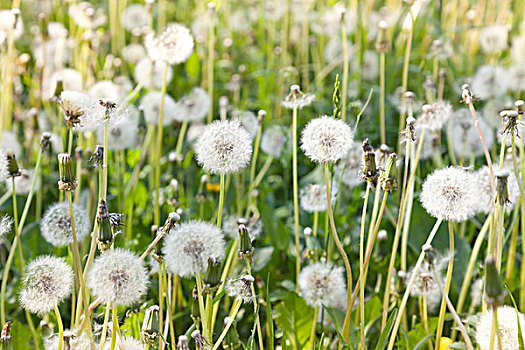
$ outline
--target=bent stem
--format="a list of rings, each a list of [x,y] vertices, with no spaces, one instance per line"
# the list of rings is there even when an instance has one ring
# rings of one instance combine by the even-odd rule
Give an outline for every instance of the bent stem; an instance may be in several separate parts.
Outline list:
[[[59,336],[58,349],[60,350],[62,349],[63,339],[63,325],[60,313],[58,308],[55,304],[54,309],[54,313],[55,313],[59,331],[59,333],[58,338]]]
[[[235,299],[234,303],[232,307],[232,311],[230,313],[230,318],[224,329],[213,347],[213,350],[217,350],[222,342],[234,321],[235,318],[242,304],[242,303],[239,299]]]
[[[445,286],[443,293],[440,309],[437,328],[436,335],[436,346],[439,346],[441,337],[443,331],[445,315],[446,311],[446,303],[445,296],[448,296],[451,284],[454,261],[454,238],[453,225],[452,221],[448,221],[449,241],[449,250],[450,258],[447,270]]]
[[[110,310],[111,310],[111,305],[109,302],[106,306],[105,314],[104,317],[104,321],[101,336],[100,341],[99,350],[103,350],[104,348],[104,343],[105,343],[108,326]]]
[[[327,201],[328,211],[332,234],[332,236],[337,248],[343,259],[346,271],[347,283],[347,298],[348,306],[343,325],[343,330],[342,334],[345,342],[348,342],[349,338],[350,322],[350,317],[352,308],[350,302],[352,290],[352,277],[351,266],[349,260],[345,251],[339,239],[336,228],[331,204],[331,198],[330,185],[328,163],[325,163],[325,177],[327,196]]]
[[[413,285],[417,274],[425,256],[425,251],[423,248],[417,261],[410,279],[402,299],[399,309],[398,315],[396,318],[389,341],[387,349],[392,350],[394,346],[395,341],[406,305]],[[423,247],[424,249],[431,244],[436,234],[443,219],[439,217],[436,222]]]

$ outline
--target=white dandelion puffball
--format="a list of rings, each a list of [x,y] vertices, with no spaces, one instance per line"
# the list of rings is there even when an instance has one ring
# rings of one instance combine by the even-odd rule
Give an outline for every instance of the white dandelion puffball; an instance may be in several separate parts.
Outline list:
[[[239,278],[227,280],[225,288],[226,293],[231,297],[241,300],[245,303],[253,302],[253,296],[251,290],[251,284],[256,280],[250,275],[244,275]]]
[[[73,243],[72,228],[68,202],[62,202],[60,203],[56,203],[49,207],[44,214],[41,223],[41,231],[46,241],[50,243],[54,246],[60,247]],[[75,226],[75,231],[77,242],[82,242],[85,237],[90,233],[90,219],[85,209],[73,202],[72,208]]]
[[[141,84],[146,87],[151,87],[155,89],[161,89],[162,87],[164,76],[165,63],[161,61],[154,61],[153,64],[151,59],[146,57],[140,60],[136,65],[134,71],[134,79],[137,83]],[[171,82],[173,75],[173,70],[171,66],[168,66],[168,69],[166,73],[166,84],[169,84]]]
[[[139,119],[139,112],[137,108],[130,104],[130,113],[127,120],[120,123],[109,128],[107,141],[109,150],[118,150],[133,149],[137,148],[139,141],[139,127],[138,123]],[[104,127],[99,127],[97,131],[97,139],[102,144],[104,140]]]
[[[254,139],[258,131],[259,124],[257,116],[253,112],[246,110],[233,110],[230,114],[232,119],[238,119],[241,123],[241,124],[248,132],[251,138]]]
[[[376,79],[379,75],[379,56],[375,51],[367,50],[364,54],[363,64],[361,67],[358,57],[354,55],[352,62],[353,71],[359,70],[361,72],[363,79],[372,81]]]
[[[166,266],[171,273],[185,277],[191,277],[206,270],[208,263],[208,258],[213,257],[223,258],[225,249],[224,246],[223,234],[220,229],[210,223],[203,221],[192,220],[181,224],[173,228],[165,237],[164,244],[162,250],[165,258]]]
[[[314,162],[321,163],[336,162],[345,156],[350,148],[353,141],[353,134],[351,128],[341,120],[326,116],[311,120],[302,132],[301,143],[301,148],[308,157]]]
[[[471,81],[471,87],[474,95],[482,100],[502,96],[508,91],[508,85],[509,81],[508,76],[508,72],[501,66],[484,65],[478,69]]]
[[[194,122],[192,123],[191,123],[186,133],[186,140],[188,143],[192,143],[193,146],[195,142],[199,137],[200,137],[206,128],[206,125],[200,122]]]
[[[501,338],[501,344],[498,344],[498,337],[495,335],[495,340],[494,349],[517,350],[519,349],[518,328],[518,319],[516,311],[513,307],[508,306],[497,307],[497,317],[499,329],[499,333]],[[489,350],[493,316],[491,308],[486,313],[481,316],[476,327],[476,341],[480,349],[481,350]],[[523,314],[519,312],[519,322],[521,330],[525,329],[525,319]]]
[[[514,91],[525,91],[525,62],[521,61],[509,67],[508,71],[509,81],[509,88]]]
[[[189,30],[189,29],[178,23],[170,23],[160,35],[156,36],[152,33],[148,34],[145,39],[145,45],[149,55],[152,60],[166,62],[171,65],[178,64],[186,61],[193,52],[194,44],[193,38]]]
[[[482,51],[488,54],[492,54],[499,53],[507,49],[507,45],[509,30],[508,26],[502,25],[493,25],[482,28],[479,34],[479,43]]]
[[[77,127],[78,130],[85,131],[96,131],[97,129],[106,125],[110,128],[117,126],[124,122],[127,122],[129,115],[133,113],[133,109],[127,104],[116,103],[112,100],[103,99],[105,100],[97,100],[93,102],[91,106],[86,112],[80,123]],[[110,108],[107,108],[106,104],[110,104],[114,103],[114,107]]]
[[[281,101],[281,105],[285,108],[289,109],[298,108],[296,109],[301,109],[311,104],[315,99],[315,94],[303,93],[298,96],[294,97],[293,94],[288,94],[284,101]]]
[[[10,149],[14,153],[16,157],[21,157],[22,147],[19,142],[16,134],[12,131],[8,131],[4,130],[5,131],[2,131],[1,139],[0,148],[5,150]],[[7,159],[4,160],[7,162]],[[7,163],[5,166],[7,167]],[[7,169],[4,170],[7,171]],[[5,153],[4,156],[5,158]]]
[[[41,256],[31,261],[26,267],[23,282],[23,286],[19,294],[19,300],[22,307],[32,313],[41,315],[50,311],[71,294],[73,281],[73,273],[71,268],[63,258],[48,256]]]
[[[335,169],[339,179],[342,175],[341,179],[344,184],[351,188],[355,187],[362,183],[361,178],[363,166],[363,155],[362,144],[359,142],[353,141],[350,145],[349,151],[342,161],[338,163]]]
[[[191,92],[183,97],[176,103],[175,108],[173,112],[173,120],[180,122],[186,122],[199,121],[203,119],[208,113],[210,109],[211,105],[211,99],[207,92],[203,89],[199,87],[194,87]]]
[[[127,335],[126,335],[121,338],[125,349],[128,350],[143,350],[144,346],[140,340],[136,339],[131,336]],[[103,350],[110,350],[111,348],[111,342],[106,342],[104,346]],[[118,346],[114,348],[117,350]]]
[[[299,276],[298,281],[301,295],[309,306],[319,306],[334,307],[339,303],[341,294],[346,294],[346,284],[343,275],[343,268],[330,265],[329,263],[317,262],[302,269]]]
[[[223,229],[224,234],[231,239],[235,239],[239,238],[239,230],[238,217],[230,215],[224,220]],[[262,220],[251,218],[246,224],[246,228],[250,238],[252,242],[259,237],[262,233],[263,229],[263,224]]]
[[[34,169],[27,170],[25,169],[20,169],[21,175],[16,177],[15,178],[15,186],[16,194],[20,194],[25,195],[30,192],[34,175]],[[12,181],[6,181],[7,188],[9,192],[13,191]],[[40,178],[37,179],[34,190],[37,191],[40,185]]]
[[[481,305],[483,294],[483,286],[484,280],[481,278],[479,278],[473,282],[471,286],[471,290],[470,294],[471,296],[472,304],[477,306]]]
[[[260,148],[263,152],[275,158],[279,158],[283,150],[283,148],[286,142],[286,137],[283,128],[279,125],[276,124],[264,129],[261,137]]]
[[[300,204],[302,209],[310,213],[320,212],[324,212],[328,209],[327,202],[327,198],[326,185],[322,184],[311,184],[300,189]],[[331,196],[331,200],[334,201],[334,196]]]
[[[21,15],[16,16],[11,10],[6,9],[0,11],[0,45],[8,38],[9,33],[13,28],[13,37],[15,40],[21,37],[24,31],[24,27],[22,17]],[[16,23],[14,22],[16,18]]]
[[[437,131],[442,129],[447,122],[451,116],[453,111],[451,105],[448,101],[439,101],[430,105],[426,105],[422,106],[422,113],[417,120],[417,126],[420,128],[424,128],[431,131]]]
[[[243,128],[239,120],[227,120],[223,121],[216,121],[208,125],[197,141],[195,148],[197,162],[207,171],[213,174],[224,174],[237,172],[245,168],[249,164],[252,153],[252,141],[250,136],[247,131]]]
[[[160,108],[162,96],[161,92],[157,91],[152,91],[143,96],[140,102],[140,106],[142,109],[146,122],[157,126],[159,122]],[[176,103],[174,99],[170,96],[167,93],[164,98],[163,115],[163,120],[162,122],[163,126],[169,125],[173,120],[173,114],[176,109]]]
[[[112,82],[107,80],[102,80],[104,81],[99,81],[94,84],[88,91],[89,96],[95,101],[102,100],[106,100],[117,101],[122,99],[122,91],[117,85]]]
[[[477,211],[487,214],[494,212],[497,194],[492,189],[491,185],[490,172],[488,166],[483,166],[474,173],[475,180],[477,191]],[[510,203],[505,204],[505,209],[508,211],[512,210],[515,206],[520,196],[519,185],[511,164],[510,169],[505,167],[505,162],[503,171],[508,171],[510,175],[507,179],[507,190]],[[498,165],[498,162],[494,163]]]
[[[420,196],[420,200],[423,206],[430,215],[445,220],[460,222],[466,220],[475,214],[479,199],[475,182],[472,174],[460,168],[454,167],[443,168],[436,170],[425,179]]]
[[[82,77],[81,73],[76,70],[69,68],[58,70],[51,74],[44,74],[42,85],[42,97],[47,100],[51,99],[54,95],[57,85],[57,81],[62,81],[64,90],[82,91]]]
[[[136,28],[140,29],[148,25],[148,14],[147,10],[144,5],[138,4],[131,4],[125,8],[121,15],[121,22],[123,26],[126,30],[131,31]]]
[[[124,60],[130,63],[136,64],[145,58],[147,63],[152,61],[146,58],[146,51],[144,47],[140,44],[136,43],[132,43],[122,48],[122,56]],[[136,81],[145,76],[143,74],[139,75],[135,73],[135,79]],[[134,72],[137,72],[137,65]],[[149,72],[149,67],[148,70]]]
[[[484,153],[477,127],[475,125],[474,120],[469,110],[465,108],[461,108],[453,113],[453,117],[449,120],[447,131],[449,133],[454,151],[458,155],[463,158],[468,158],[472,156],[478,157],[483,155]],[[491,150],[494,140],[494,134],[490,124],[478,114],[479,125],[485,138],[487,148]]]
[[[431,265],[428,261],[424,261],[418,271],[415,277],[415,282],[410,292],[411,297],[426,297],[427,301],[427,306],[430,311],[435,310],[440,303],[442,298],[441,290],[438,283],[440,283],[443,287],[445,284],[445,279],[442,275],[441,271],[448,263],[449,259],[448,256],[444,259],[439,259],[442,261],[437,261]],[[408,272],[406,281],[410,280],[412,275],[414,274],[414,268],[411,268]],[[440,281],[436,280],[436,274]]]
[[[142,260],[132,252],[125,249],[117,248],[115,249],[106,251],[96,258],[87,276],[87,285],[95,296],[101,299],[104,304],[110,303],[113,305],[130,305],[138,301],[142,295],[146,294],[148,283],[148,272]]]
[[[8,164],[7,157],[4,151],[0,148],[0,183],[5,182],[8,174]]]
[[[0,239],[2,238],[11,231],[12,225],[14,221],[13,219],[6,215],[4,215],[4,216],[0,218]]]
[[[74,331],[73,333],[69,330],[64,330],[63,335],[64,339],[63,340],[64,344],[62,349],[65,350],[67,349],[72,350],[83,350],[90,349],[90,340],[89,336],[87,332],[83,332],[80,336],[76,336]],[[45,350],[57,350],[59,342],[59,334],[54,334],[49,337],[43,337],[44,347]],[[95,342],[95,347],[98,348],[98,342]]]
[[[338,37],[334,37],[327,42],[324,49],[324,54],[325,60],[329,63],[341,62],[344,61],[344,54],[342,40]],[[354,54],[355,50],[351,42],[347,40],[348,57],[348,61],[352,63],[352,58]]]

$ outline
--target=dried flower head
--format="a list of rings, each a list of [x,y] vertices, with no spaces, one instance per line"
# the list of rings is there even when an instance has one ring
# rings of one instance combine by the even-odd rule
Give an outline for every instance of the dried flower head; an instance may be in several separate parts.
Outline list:
[[[202,120],[209,112],[211,105],[211,98],[205,90],[199,87],[194,87],[189,94],[182,97],[176,104],[173,113],[173,120],[181,122],[189,122]]]
[[[430,215],[441,219],[459,222],[464,221],[474,215],[477,207],[478,197],[474,178],[472,174],[462,169],[455,167],[450,167],[436,170],[425,179],[420,196],[420,200],[423,206]]]
[[[165,258],[166,266],[171,273],[185,277],[191,277],[206,270],[208,262],[208,258],[214,257],[223,258],[225,249],[224,246],[223,233],[215,226],[208,222],[191,220],[174,227],[165,237],[162,251]]]
[[[417,122],[418,127],[424,128],[428,130],[433,131],[441,130],[451,116],[452,114],[452,107],[448,101],[439,101],[429,105],[424,105],[422,108],[422,113]]]
[[[251,241],[253,241],[259,237],[262,233],[264,228],[263,221],[254,217],[247,221],[243,218],[239,218],[232,215],[224,218],[223,230],[225,235],[232,239],[239,239],[239,226],[241,223],[246,225],[246,228],[249,234]]]
[[[129,305],[138,301],[143,294],[147,291],[148,279],[148,274],[143,262],[133,252],[119,248],[106,251],[96,258],[87,276],[87,285],[95,296],[101,299],[103,303],[110,303],[113,305]]]
[[[143,96],[140,102],[141,109],[143,111],[146,122],[154,125],[158,125],[159,121],[160,112],[160,108],[162,96],[161,92],[157,91],[152,91]],[[174,99],[170,96],[167,93],[164,97],[163,116],[163,126],[169,125],[173,120],[173,116],[176,109],[176,103]]]
[[[353,134],[351,128],[341,120],[326,116],[311,120],[302,132],[301,141],[301,148],[312,161],[319,163],[332,163],[336,162],[345,156],[349,150],[353,141]]]
[[[150,58],[154,61],[164,61],[171,65],[182,63],[187,60],[193,51],[194,45],[193,38],[189,30],[189,29],[178,23],[170,23],[160,35],[156,36],[152,33],[148,34],[145,39],[145,45],[148,51]]]
[[[225,289],[228,295],[243,301],[245,303],[253,301],[253,296],[251,292],[251,284],[256,280],[250,275],[246,274],[237,279],[232,279],[227,281]]]
[[[4,215],[4,216],[0,218],[0,239],[10,232],[13,224],[14,220],[7,215]]]
[[[252,142],[249,134],[241,125],[240,120],[226,120],[224,121],[216,121],[208,125],[197,141],[195,148],[197,161],[205,170],[215,174],[223,174],[237,172],[245,168],[250,161],[252,152]]]
[[[343,275],[343,268],[330,265],[330,264],[322,262],[318,262],[304,268],[300,273],[298,281],[301,294],[309,306],[319,306],[334,307],[339,303],[341,295],[346,294],[346,284]]]
[[[521,329],[525,329],[525,319],[523,314],[519,312],[519,321],[518,321],[517,312],[513,307],[507,306],[497,307],[497,318],[499,330],[499,334],[501,338],[501,344],[499,344],[497,335],[495,339],[494,349],[517,350],[519,349],[518,331],[518,322]],[[493,310],[489,309],[486,313],[481,316],[476,327],[476,341],[481,350],[489,350],[493,315]]]
[[[311,94],[303,93],[300,89],[299,85],[292,85],[290,88],[290,93],[286,96],[285,100],[281,102],[282,106],[289,109],[293,109],[295,108],[300,109],[309,105],[315,100],[315,95]]]
[[[42,218],[41,225],[41,231],[46,241],[57,247],[64,246],[73,243],[71,221],[68,202],[63,202],[59,203],[56,203],[49,207]],[[85,209],[73,202],[72,208],[75,225],[75,232],[77,241],[82,242],[85,237],[90,233],[90,219]]]
[[[263,130],[261,139],[260,148],[264,153],[275,158],[279,158],[282,152],[287,139],[285,133],[280,125],[273,125]]]
[[[61,108],[65,118],[66,124],[70,127],[75,127],[80,123],[88,109],[90,108],[93,102],[91,98],[87,95],[81,92],[75,91],[66,90],[61,92],[58,102]]]
[[[41,256],[31,261],[26,268],[23,280],[23,286],[19,294],[19,300],[22,307],[30,312],[41,315],[50,311],[71,294],[73,279],[73,273],[70,267],[63,258],[48,256]]]

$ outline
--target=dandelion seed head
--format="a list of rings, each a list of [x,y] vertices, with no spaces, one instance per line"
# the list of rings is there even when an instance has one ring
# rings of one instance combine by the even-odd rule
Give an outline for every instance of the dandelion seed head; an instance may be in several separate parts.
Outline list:
[[[144,114],[144,117],[147,123],[155,125],[158,125],[159,122],[160,108],[162,97],[161,92],[157,91],[152,91],[143,96],[140,102],[140,105]],[[163,127],[169,125],[173,120],[173,116],[176,109],[176,103],[174,99],[170,96],[167,93],[164,97],[163,123]]]
[[[223,230],[225,235],[232,239],[239,239],[239,218],[231,215],[224,220]],[[246,223],[246,228],[248,231],[251,241],[253,241],[259,237],[263,232],[264,226],[262,220],[253,218]]]
[[[430,215],[440,219],[459,222],[464,221],[474,215],[477,207],[478,198],[473,175],[462,169],[455,167],[450,167],[436,170],[425,179],[420,196],[420,200],[423,206]]]
[[[197,161],[205,170],[215,174],[223,174],[236,172],[245,168],[250,162],[252,151],[252,141],[249,134],[242,126],[239,120],[226,120],[224,121],[216,121],[208,125],[197,141],[195,148]]]
[[[328,210],[327,201],[326,185],[322,184],[311,184],[300,189],[300,204],[302,209],[310,213],[321,212]],[[335,197],[331,195],[332,202],[334,202]]]
[[[148,34],[145,39],[145,45],[149,55],[153,61],[162,61],[172,65],[181,63],[187,60],[193,51],[194,45],[193,38],[189,30],[181,24],[176,23],[172,23],[167,25],[166,29],[156,37],[153,33]]]
[[[143,262],[131,251],[119,248],[106,251],[96,258],[87,276],[87,285],[95,296],[101,299],[103,303],[110,303],[113,305],[130,305],[138,301],[142,295],[146,294],[148,283],[148,273]]]
[[[41,315],[50,311],[62,301],[68,297],[71,293],[73,281],[73,273],[70,267],[63,258],[48,256],[41,256],[31,261],[26,267],[23,279],[23,286],[19,294],[19,300],[22,307],[32,313]]]
[[[417,124],[419,128],[424,128],[431,131],[436,131],[441,130],[446,123],[452,115],[452,109],[451,104],[447,101],[439,101],[429,105],[424,105],[422,108],[422,113],[417,120]]]
[[[42,83],[42,95],[43,99],[48,100],[54,96],[57,84],[58,81],[62,81],[64,91],[82,91],[82,77],[81,73],[76,70],[69,68],[65,68],[56,71],[50,75],[45,70]]]
[[[349,150],[347,154],[336,166],[336,174],[338,174],[338,178],[342,175],[342,182],[351,188],[357,186],[362,183],[360,179],[363,167],[363,152],[362,147],[360,142],[353,141],[350,145]]]
[[[509,30],[508,26],[496,24],[482,28],[479,34],[479,43],[482,51],[488,54],[492,54],[499,53],[507,49],[508,45],[507,45]]]
[[[7,215],[4,215],[4,216],[0,218],[0,239],[2,238],[11,231],[12,225],[14,221],[14,220]]]
[[[138,4],[131,4],[125,8],[121,15],[121,22],[123,26],[126,30],[131,31],[134,29],[141,29],[148,25],[148,12],[144,5]]]
[[[88,91],[89,96],[91,97],[93,101],[106,100],[117,101],[123,98],[121,94],[121,90],[117,85],[110,81],[106,80],[102,80],[95,83]]]
[[[135,72],[135,81],[139,81],[146,78],[146,76],[142,74],[138,74],[137,71],[138,63],[146,57],[146,51],[144,47],[140,44],[136,43],[132,43],[122,48],[122,56],[124,60],[130,63],[136,64],[134,72]],[[148,58],[145,62],[151,62]],[[151,63],[147,64],[151,66]]]
[[[208,262],[208,258],[213,257],[223,258],[224,254],[224,244],[223,233],[216,226],[204,221],[200,221],[192,220],[176,226],[165,237],[164,244],[162,250],[165,260],[167,269],[172,273],[184,277],[191,277],[206,270]]]
[[[47,209],[43,216],[41,223],[41,231],[45,240],[55,246],[60,247],[73,243],[72,229],[69,208],[69,204],[66,202],[60,202],[52,205]],[[75,225],[75,230],[77,242],[82,242],[85,237],[90,233],[90,220],[85,209],[73,202],[72,208]]]
[[[189,94],[182,97],[176,104],[173,113],[173,120],[180,122],[189,122],[202,120],[209,112],[211,105],[211,98],[205,90],[199,87],[194,87]]]
[[[499,66],[484,65],[484,66],[479,67],[471,81],[472,90],[475,96],[483,100],[486,99],[502,96],[507,92],[509,80],[507,71],[503,67]]]
[[[508,80],[509,89],[515,91],[525,91],[525,66],[524,62],[519,62],[509,67],[508,72],[509,82]]]
[[[250,275],[244,275],[239,278],[235,279],[231,279],[226,282],[226,287],[225,287],[227,294],[231,297],[233,297],[243,301],[244,303],[248,303],[253,301],[253,296],[251,292],[251,285],[254,281],[254,278]]]
[[[311,120],[306,126],[302,133],[301,140],[301,148],[312,161],[319,163],[333,163],[343,158],[349,150],[353,141],[353,134],[351,128],[341,120],[326,116]]]
[[[315,95],[313,94],[302,93],[295,97],[294,98],[293,94],[289,94],[281,104],[284,108],[291,109],[296,108],[301,109],[311,104],[315,99]]]
[[[161,89],[162,87],[164,75],[165,63],[161,61],[153,61],[147,57],[140,60],[136,65],[134,71],[134,80],[139,83],[147,87],[151,87],[155,89]],[[166,75],[166,83],[169,84],[173,77],[173,68],[169,65]],[[160,96],[158,99],[160,100]]]
[[[249,134],[252,140],[256,135],[258,130],[259,124],[257,116],[253,112],[246,110],[234,110],[230,112],[231,119],[235,120],[235,119],[239,120],[241,124],[244,128]]]
[[[366,50],[364,54],[362,67],[359,61],[355,56],[352,62],[353,71],[359,70],[361,72],[363,79],[368,80],[375,80],[379,75],[379,58],[377,52],[369,50]]]
[[[8,164],[7,157],[4,151],[0,148],[0,183],[5,182],[8,174]]]
[[[497,317],[499,329],[499,333],[501,338],[501,344],[498,344],[498,336],[495,337],[494,349],[517,350],[519,349],[518,328],[518,319],[516,311],[513,307],[507,306],[497,307]],[[476,341],[481,350],[488,350],[490,347],[490,341],[492,325],[493,313],[492,309],[488,309],[480,318],[476,326]],[[525,321],[523,313],[519,313],[519,322],[521,330],[525,329]]]
[[[340,295],[346,293],[346,286],[343,274],[343,268],[330,265],[330,264],[322,262],[317,262],[302,269],[299,276],[298,281],[301,295],[309,306],[319,306],[334,307],[339,303]]]
[[[492,190],[489,166],[483,166],[474,173],[475,182],[477,190],[476,195],[477,211],[488,214],[493,212],[495,208],[496,196],[498,195]],[[519,184],[514,172],[507,169],[505,163],[503,170],[508,171],[510,175],[507,179],[507,186],[510,203],[505,204],[505,209],[508,211],[512,210],[516,205],[520,195]]]
[[[287,139],[285,133],[280,125],[275,124],[263,130],[262,137],[261,135],[260,149],[265,153],[275,158],[279,158],[280,157]]]
[[[452,118],[449,121],[447,131],[450,136],[455,154],[461,156],[459,157],[467,158],[471,156],[478,157],[483,155],[483,148],[479,137],[479,133],[469,110],[464,107],[453,112]],[[485,138],[486,145],[489,150],[492,148],[494,139],[493,130],[486,120],[478,114],[479,125]]]
[[[136,339],[131,336],[127,335],[126,335],[121,338],[125,349],[128,350],[143,350],[144,346],[140,340]],[[110,342],[106,342],[103,349],[106,350],[110,350],[111,348],[111,342],[109,341]]]
[[[5,152],[8,148],[9,149],[14,153],[17,158],[21,156],[22,148],[22,147],[18,140],[16,133],[9,131],[4,130],[2,133],[0,148],[4,150],[4,155],[5,157]],[[7,163],[7,158],[6,161]]]
[[[133,149],[137,148],[139,141],[139,112],[137,108],[132,105],[128,105],[129,113],[128,118],[117,125],[112,125],[108,130],[108,135],[107,142],[109,150],[118,150]],[[99,127],[97,131],[97,139],[102,145],[104,138],[104,127]]]

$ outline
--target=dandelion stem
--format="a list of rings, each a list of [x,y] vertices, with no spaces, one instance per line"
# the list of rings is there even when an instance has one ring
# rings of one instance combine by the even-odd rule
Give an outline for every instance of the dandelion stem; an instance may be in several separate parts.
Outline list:
[[[386,76],[385,69],[385,53],[381,51],[380,56],[380,139],[382,144],[386,144],[386,135],[385,114],[385,74]]]
[[[296,292],[299,292],[299,288],[298,279],[300,272],[301,267],[300,254],[300,243],[299,220],[299,213],[298,190],[297,158],[297,107],[294,103],[292,120],[293,156],[293,189],[294,211],[294,233],[295,237],[296,259]],[[293,96],[294,100],[296,99],[295,94]]]
[[[214,346],[212,350],[217,350],[224,339],[226,335],[234,321],[237,314],[242,304],[242,302],[237,298],[236,298],[232,307],[232,311],[230,313],[230,318],[224,329],[220,335]]]
[[[57,306],[55,304],[54,309],[54,311],[55,313],[59,331],[58,340],[59,338],[58,346],[58,350],[62,350],[63,338],[63,325],[61,317],[60,312]]]
[[[116,341],[118,336],[119,330],[118,318],[117,311],[117,307],[113,305],[112,310],[112,324],[113,322],[112,332],[111,345],[110,350],[114,350],[115,349]]]
[[[315,305],[314,312],[312,326],[311,330],[310,341],[310,349],[313,350],[315,349],[316,332],[317,320],[319,311],[319,307]]]
[[[188,121],[184,121],[181,125],[176,146],[175,155],[176,153],[177,162],[181,162],[183,158],[182,157],[182,147],[184,142],[184,138],[187,130],[188,125]]]
[[[360,233],[360,245],[359,256],[360,272],[360,276],[364,276],[364,249],[365,240],[364,238],[366,222],[368,201],[369,196],[371,187],[372,187],[371,180],[368,180],[365,195],[362,213]],[[359,305],[360,325],[360,329],[361,349],[365,349],[365,335],[364,302],[364,284],[360,283]],[[377,193],[375,197],[379,198]]]
[[[225,192],[225,175],[221,173],[220,178],[220,182],[219,199],[219,203],[217,221],[217,227],[220,229],[222,226],[222,221],[223,211]]]
[[[341,95],[342,93],[341,110],[341,119],[346,123],[346,113],[348,81],[349,69],[349,54],[348,49],[347,36],[344,18],[345,14],[341,14],[341,36],[343,52],[343,69],[342,90]]]
[[[436,347],[440,346],[439,345],[443,330],[445,318],[446,308],[446,303],[445,296],[449,293],[452,280],[452,275],[454,263],[454,238],[453,225],[452,221],[448,221],[449,241],[449,250],[450,258],[447,270],[445,283],[445,287],[443,293],[438,320],[436,335]]]
[[[345,342],[348,342],[349,336],[351,311],[352,309],[350,301],[352,292],[352,274],[350,262],[344,249],[344,248],[339,239],[336,228],[331,204],[331,196],[330,187],[329,172],[328,163],[325,163],[325,177],[327,196],[327,202],[329,218],[332,232],[333,239],[343,259],[346,271],[347,281],[347,298],[348,306],[343,326],[343,330],[342,335]]]
[[[101,335],[100,340],[99,350],[103,350],[104,349],[104,345],[106,338],[107,330],[108,328],[109,316],[111,309],[111,305],[112,304],[108,303],[106,305],[104,317],[104,321]]]

